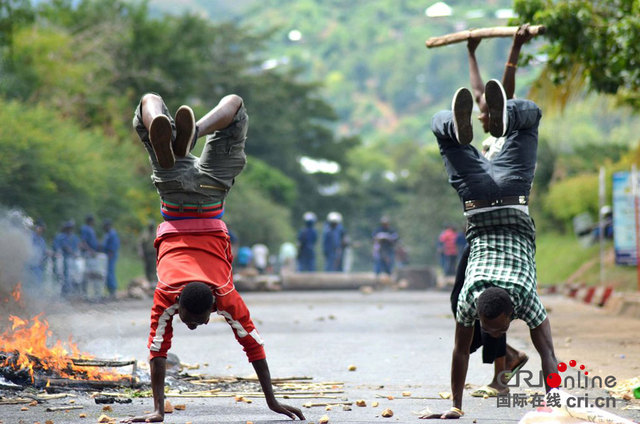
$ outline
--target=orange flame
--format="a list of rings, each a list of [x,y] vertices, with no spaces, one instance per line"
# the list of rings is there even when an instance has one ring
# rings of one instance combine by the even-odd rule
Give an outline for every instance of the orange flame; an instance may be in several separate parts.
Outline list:
[[[19,281],[11,293],[11,295],[15,301],[19,303],[21,298],[21,284]]]
[[[0,361],[0,367],[10,366],[17,371],[27,370],[33,383],[35,381],[34,370],[43,370],[49,374],[53,373],[61,377],[72,379],[101,380],[120,380],[123,376],[110,370],[101,369],[97,367],[75,366],[70,358],[93,359],[92,355],[80,352],[77,346],[70,337],[66,347],[59,339],[51,348],[47,346],[47,340],[52,334],[47,321],[41,318],[41,313],[29,321],[13,315],[9,316],[11,327],[0,335],[0,349],[9,355],[4,361]],[[20,285],[18,284],[12,295],[16,300],[20,299]]]

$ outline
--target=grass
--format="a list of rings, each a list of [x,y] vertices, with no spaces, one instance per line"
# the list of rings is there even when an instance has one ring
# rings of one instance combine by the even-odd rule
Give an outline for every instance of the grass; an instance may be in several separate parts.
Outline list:
[[[600,248],[598,243],[584,247],[574,235],[565,235],[553,233],[545,233],[537,235],[537,250],[536,257],[538,281],[540,286],[555,285],[565,283],[571,276],[573,282],[583,283],[587,285],[600,285]],[[613,243],[608,241],[605,245],[605,255],[604,282],[614,286],[619,290],[634,291],[638,288],[636,267],[616,265],[614,262]]]
[[[116,275],[118,283],[118,290],[126,290],[131,280],[136,277],[144,276],[144,270],[142,260],[134,251],[124,248],[120,250],[120,255],[116,267]]]

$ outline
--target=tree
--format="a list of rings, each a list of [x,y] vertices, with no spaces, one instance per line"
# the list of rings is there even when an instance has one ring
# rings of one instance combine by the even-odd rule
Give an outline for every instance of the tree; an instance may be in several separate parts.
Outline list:
[[[533,0],[516,0],[514,7],[519,16],[518,22],[533,22],[544,25],[547,29],[545,36],[549,42],[541,48],[541,52],[547,55],[548,76],[556,85],[567,84],[584,79],[589,90],[597,92],[616,95],[621,101],[630,105],[636,109],[640,109],[640,67],[638,61],[640,54],[640,0]]]

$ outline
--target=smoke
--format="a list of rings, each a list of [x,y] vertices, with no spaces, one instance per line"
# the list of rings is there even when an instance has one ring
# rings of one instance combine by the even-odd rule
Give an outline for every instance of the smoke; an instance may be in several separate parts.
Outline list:
[[[22,212],[18,210],[7,210],[0,207],[0,302],[7,298],[18,283],[24,281],[26,264],[32,254],[32,246],[30,229],[33,224],[33,220]]]

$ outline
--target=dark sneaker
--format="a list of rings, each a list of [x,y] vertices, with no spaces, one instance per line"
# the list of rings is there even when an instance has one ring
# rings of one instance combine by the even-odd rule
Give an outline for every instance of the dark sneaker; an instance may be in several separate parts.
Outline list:
[[[165,169],[169,169],[173,167],[175,163],[175,158],[171,143],[172,135],[172,129],[170,121],[168,117],[164,115],[157,115],[152,122],[149,131],[149,138],[158,162],[160,166]]]
[[[184,105],[179,107],[175,115],[176,135],[173,150],[176,156],[183,157],[189,153],[191,149],[196,131],[195,119],[193,111],[189,106]]]
[[[472,120],[471,119],[473,107],[473,98],[471,92],[466,88],[462,87],[455,92],[452,102],[452,108],[454,129],[456,138],[459,144],[464,145],[471,143],[473,136]]]
[[[507,99],[506,94],[502,85],[497,79],[491,79],[486,83],[484,96],[488,107],[489,119],[489,131],[492,136],[497,138],[502,137],[506,134],[508,121],[507,114]]]

